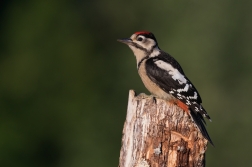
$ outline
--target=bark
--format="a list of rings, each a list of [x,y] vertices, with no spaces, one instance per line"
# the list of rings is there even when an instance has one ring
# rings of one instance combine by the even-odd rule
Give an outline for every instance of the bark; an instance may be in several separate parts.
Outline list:
[[[202,135],[188,114],[180,108],[173,104],[161,99],[154,98],[150,96],[136,96],[134,91],[130,89],[128,104],[127,115],[123,131],[122,145],[120,153],[120,158],[119,167],[205,167],[205,152],[207,148],[207,140]]]

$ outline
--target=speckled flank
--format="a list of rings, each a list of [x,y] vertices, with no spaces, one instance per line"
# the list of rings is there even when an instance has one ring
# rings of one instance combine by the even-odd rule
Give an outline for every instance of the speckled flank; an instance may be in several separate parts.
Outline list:
[[[187,83],[183,89],[177,89],[177,92],[187,92],[189,88],[189,85]]]
[[[196,101],[197,97],[198,99],[197,92],[194,92],[194,96],[189,96],[188,99],[195,99]]]

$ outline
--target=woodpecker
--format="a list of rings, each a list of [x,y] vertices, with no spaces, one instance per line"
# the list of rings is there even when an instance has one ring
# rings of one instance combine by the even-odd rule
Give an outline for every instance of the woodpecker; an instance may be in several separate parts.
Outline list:
[[[159,98],[174,102],[176,104],[191,116],[192,120],[194,121],[204,137],[213,145],[213,143],[204,125],[205,123],[204,117],[211,121],[210,117],[205,110],[201,104],[202,102],[201,98],[198,92],[195,87],[191,82],[186,76],[183,70],[178,62],[169,54],[163,51],[159,48],[158,43],[153,33],[146,31],[140,31],[133,34],[130,38],[118,39],[118,41],[128,45],[133,52],[136,58],[137,64],[137,69],[141,79],[145,86],[149,91],[150,93]]]

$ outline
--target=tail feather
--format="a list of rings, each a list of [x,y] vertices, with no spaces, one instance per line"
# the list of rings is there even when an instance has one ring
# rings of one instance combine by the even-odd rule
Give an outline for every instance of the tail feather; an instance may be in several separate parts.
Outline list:
[[[189,107],[193,109],[194,107],[194,110],[200,113],[200,115],[206,117],[210,122],[211,120],[211,119],[209,115],[208,115],[206,111],[201,104],[195,103]]]
[[[198,116],[196,117],[200,117],[200,119],[204,124],[202,125],[206,125],[206,120],[205,122],[204,118],[201,113],[196,115]]]
[[[200,112],[197,112],[190,110],[190,113],[193,119],[197,126],[200,130],[202,134],[204,137],[205,138],[214,146],[214,145],[206,129],[204,124],[206,124],[206,123],[203,117]]]
[[[209,115],[208,115],[206,111],[203,107],[204,106],[200,105],[200,111],[199,111],[201,114],[202,115],[208,119],[210,122],[211,120],[211,119]]]

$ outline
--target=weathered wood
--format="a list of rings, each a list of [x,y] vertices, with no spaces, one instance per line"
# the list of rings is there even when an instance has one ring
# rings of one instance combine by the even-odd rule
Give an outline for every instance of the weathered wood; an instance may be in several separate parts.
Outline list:
[[[164,100],[154,98],[150,96],[144,97],[136,96],[134,91],[130,89],[126,121],[125,122],[123,132],[122,145],[120,153],[120,158],[119,167],[205,167],[205,152],[207,148],[207,140],[203,137],[194,123],[190,118],[190,116],[177,106]]]

